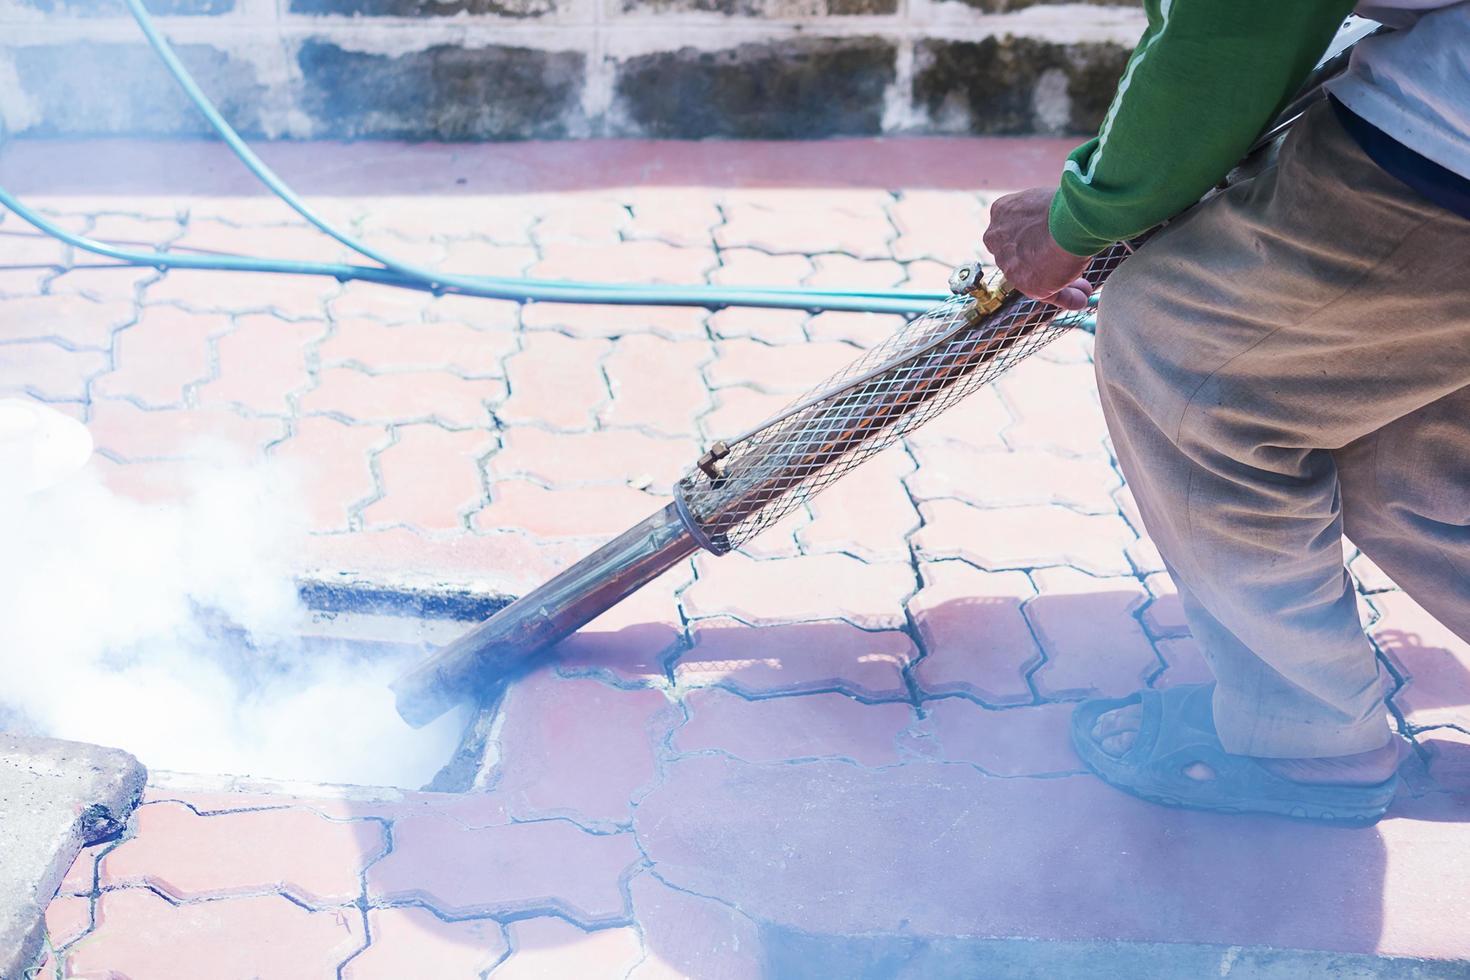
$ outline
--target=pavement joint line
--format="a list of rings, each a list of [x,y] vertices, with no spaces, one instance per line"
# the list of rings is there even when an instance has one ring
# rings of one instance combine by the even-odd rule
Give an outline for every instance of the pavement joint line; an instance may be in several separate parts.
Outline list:
[[[369,904],[368,873],[369,869],[392,853],[394,825],[392,819],[382,818],[371,818],[379,822],[382,832],[382,845],[377,854],[366,860],[358,870],[359,894],[354,904],[358,911],[363,930],[362,942],[359,948],[351,952],[338,963],[335,970],[336,977],[341,980],[344,970],[351,961],[362,954],[372,945],[373,939],[372,926],[368,914]]]
[[[338,912],[355,907],[355,900],[345,902],[316,905],[285,887],[253,889],[182,897],[172,894],[164,887],[146,879],[134,884],[101,886],[99,896],[118,892],[139,891],[151,892],[176,907],[202,906],[244,899],[267,898],[280,898],[309,912]]]
[[[1046,700],[1040,691],[1036,678],[1037,673],[1052,660],[1052,655],[1037,628],[1030,611],[1030,606],[1044,593],[1036,582],[1032,570],[1023,570],[1032,590],[1032,594],[1021,599],[1017,606],[1017,610],[1031,637],[1037,653],[1032,664],[1022,666],[1022,678],[1032,696],[1033,703],[1041,703]]]
[[[300,811],[307,812],[328,823],[340,824],[369,823],[373,822],[384,823],[388,818],[372,814],[363,814],[344,816],[328,813],[314,806],[310,800],[297,800],[277,805],[249,805],[224,809],[201,808],[183,799],[170,798],[149,800],[139,808],[164,803],[177,804],[189,809],[196,817],[206,819],[252,813],[290,811]],[[445,794],[455,796],[461,794]]]

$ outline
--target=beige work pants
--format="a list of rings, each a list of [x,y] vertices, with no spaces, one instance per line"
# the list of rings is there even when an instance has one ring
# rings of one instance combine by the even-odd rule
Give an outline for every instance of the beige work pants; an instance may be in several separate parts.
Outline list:
[[[1470,221],[1422,199],[1368,160],[1323,104],[1298,123],[1274,167],[1201,205],[1163,229],[1108,281],[1100,304],[1095,366],[1115,450],[1148,528],[1183,595],[1190,625],[1217,678],[1215,717],[1222,743],[1230,752],[1268,757],[1322,757],[1369,751],[1387,743],[1383,677],[1360,622],[1343,559],[1342,535],[1346,534],[1446,626],[1470,639]]]

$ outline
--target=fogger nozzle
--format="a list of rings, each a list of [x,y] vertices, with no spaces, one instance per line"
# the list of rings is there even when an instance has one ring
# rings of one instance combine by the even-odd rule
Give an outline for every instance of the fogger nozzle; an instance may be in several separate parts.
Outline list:
[[[461,700],[489,695],[515,670],[701,547],[720,555],[748,541],[850,470],[1046,344],[1084,317],[1011,293],[995,280],[985,282],[976,265],[956,271],[953,299],[920,316],[772,419],[745,434],[716,443],[675,487],[675,502],[497,613],[394,683],[399,713],[411,724],[424,725]],[[1088,275],[1098,285],[1129,252],[1117,245],[1093,260]]]

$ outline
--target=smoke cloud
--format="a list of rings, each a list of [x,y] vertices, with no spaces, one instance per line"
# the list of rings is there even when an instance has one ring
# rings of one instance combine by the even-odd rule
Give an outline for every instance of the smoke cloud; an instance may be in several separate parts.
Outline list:
[[[45,489],[0,494],[0,727],[125,748],[153,769],[417,788],[450,758],[467,719],[463,712],[416,731],[397,718],[388,684],[420,650],[301,641],[310,614],[299,601],[290,566],[305,538],[291,474],[276,463],[231,461],[226,453],[212,452],[187,469],[182,503],[145,504],[112,492],[100,481],[99,460]]]

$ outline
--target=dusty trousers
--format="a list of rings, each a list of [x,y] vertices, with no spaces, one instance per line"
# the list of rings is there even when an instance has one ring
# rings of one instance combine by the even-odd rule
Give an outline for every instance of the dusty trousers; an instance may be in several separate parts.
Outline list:
[[[1378,168],[1343,131],[1327,105],[1319,105],[1295,126],[1274,166],[1197,207],[1164,228],[1110,279],[1101,298],[1095,360],[1101,398],[1117,456],[1151,535],[1181,592],[1190,626],[1216,676],[1215,720],[1223,745],[1230,752],[1267,757],[1324,757],[1374,750],[1388,742],[1384,678],[1360,621],[1343,554],[1343,531],[1431,613],[1460,636],[1470,639],[1470,220],[1441,209]]]

